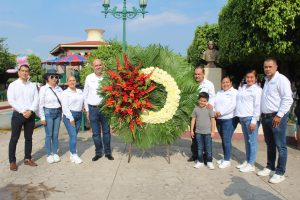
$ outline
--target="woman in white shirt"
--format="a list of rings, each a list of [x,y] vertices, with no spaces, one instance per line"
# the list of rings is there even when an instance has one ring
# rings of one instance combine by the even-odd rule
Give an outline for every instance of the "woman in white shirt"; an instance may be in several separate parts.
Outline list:
[[[222,86],[223,90],[218,91],[216,96],[215,107],[214,106],[215,112],[216,122],[217,128],[222,140],[222,145],[224,154],[224,158],[216,162],[219,164],[219,168],[225,168],[230,166],[230,161],[232,146],[231,140],[233,133],[236,128],[238,121],[234,114],[235,109],[236,105],[236,96],[238,91],[232,87],[232,82],[229,76],[222,77]]]
[[[82,114],[84,103],[84,95],[82,90],[78,89],[75,88],[76,84],[76,80],[74,76],[70,76],[67,80],[68,85],[68,89],[64,90],[62,95],[63,115],[63,121],[67,130],[69,135],[70,157],[71,162],[76,163],[82,163],[82,161],[78,155],[77,156],[76,149],[77,135],[81,124],[82,118]]]
[[[255,171],[254,163],[256,158],[257,150],[257,142],[258,126],[259,128],[258,121],[260,120],[261,108],[260,109],[261,103],[261,99],[262,89],[256,84],[257,74],[255,70],[250,70],[246,72],[246,80],[247,84],[239,88],[237,96],[237,104],[235,114],[239,118],[242,128],[244,136],[245,142],[246,156],[246,160],[241,164],[236,167],[242,172],[248,172]]]
[[[47,153],[47,162],[50,163],[58,162],[61,160],[57,154],[58,142],[58,135],[62,114],[62,110],[61,101],[60,101],[63,90],[56,84],[57,80],[63,77],[60,73],[59,75],[56,70],[50,70],[41,77],[46,80],[47,80],[47,84],[40,88],[39,99],[40,99],[39,104],[39,115],[41,119],[41,122],[44,126],[46,135],[45,142],[46,149]],[[52,153],[51,150],[51,141],[52,143]],[[53,156],[52,154],[53,151]]]

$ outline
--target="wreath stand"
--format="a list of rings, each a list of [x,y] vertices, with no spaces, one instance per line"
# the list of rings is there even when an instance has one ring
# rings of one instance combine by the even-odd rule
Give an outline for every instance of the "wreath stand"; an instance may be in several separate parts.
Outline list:
[[[128,163],[130,162],[131,154],[132,147],[133,143],[133,138],[132,138],[129,150]],[[167,141],[167,147],[168,161],[170,165],[170,158],[169,149],[169,145]]]

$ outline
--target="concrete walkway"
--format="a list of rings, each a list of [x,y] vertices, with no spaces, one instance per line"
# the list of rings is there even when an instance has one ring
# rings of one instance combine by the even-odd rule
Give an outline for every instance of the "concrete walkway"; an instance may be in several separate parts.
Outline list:
[[[61,162],[53,164],[46,163],[46,150],[44,145],[45,129],[35,130],[33,140],[33,159],[39,166],[31,167],[23,164],[24,150],[24,139],[22,133],[17,148],[17,159],[18,171],[14,172],[9,170],[8,151],[8,145],[10,137],[10,132],[0,132],[0,199],[72,199],[107,199],[111,200],[130,199],[147,199],[151,200],[166,199],[270,199],[299,199],[300,191],[299,182],[300,172],[300,153],[295,146],[288,146],[289,154],[285,181],[279,184],[268,184],[269,177],[258,177],[255,173],[266,166],[266,146],[264,142],[259,142],[256,167],[256,171],[248,173],[241,173],[234,167],[245,160],[244,140],[233,140],[231,168],[210,170],[206,167],[198,169],[193,168],[194,163],[190,163],[186,161],[191,155],[190,148],[191,138],[180,138],[175,144],[170,146],[171,164],[167,163],[167,150],[166,145],[159,145],[144,151],[133,146],[131,162],[127,164],[129,146],[112,135],[111,146],[115,160],[111,161],[103,157],[94,163],[91,159],[94,155],[94,145],[91,131],[79,132],[78,136],[77,151],[83,161],[82,165],[69,162],[69,137],[63,124],[60,129],[59,140],[59,149],[58,153],[61,158]],[[216,168],[216,161],[222,157],[221,139],[213,139],[213,161]]]

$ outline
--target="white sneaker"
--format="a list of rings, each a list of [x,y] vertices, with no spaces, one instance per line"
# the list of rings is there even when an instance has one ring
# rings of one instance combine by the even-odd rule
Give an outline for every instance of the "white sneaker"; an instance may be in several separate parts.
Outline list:
[[[257,175],[259,176],[263,176],[274,175],[275,173],[275,171],[271,171],[270,169],[266,168],[264,168],[264,169],[258,172]]]
[[[76,154],[70,154],[70,158],[71,162],[78,164],[82,163],[82,161],[79,156],[75,153]]]
[[[223,158],[219,160],[218,159],[217,164],[222,164],[223,160]]]
[[[46,159],[48,163],[52,164],[53,163],[55,162],[53,156],[51,155],[46,157],[48,158]]]
[[[269,180],[270,183],[279,183],[285,180],[285,176],[283,175],[274,174]]]
[[[215,168],[212,162],[207,162],[207,166],[210,170],[214,170]]]
[[[219,165],[219,168],[223,169],[221,168],[226,168],[231,166],[230,163],[230,161],[224,161]]]
[[[247,163],[248,164],[244,167],[239,169],[241,170],[238,171],[243,172],[250,172],[255,171],[255,166],[254,165],[252,166],[251,164]]]
[[[59,162],[60,161],[60,157],[56,154],[53,155],[54,162]]]
[[[198,160],[197,162],[194,166],[194,168],[197,168],[205,166],[204,165],[204,164],[199,162]]]
[[[236,168],[240,169],[247,166],[248,162],[246,161],[245,161],[241,164],[236,166]]]

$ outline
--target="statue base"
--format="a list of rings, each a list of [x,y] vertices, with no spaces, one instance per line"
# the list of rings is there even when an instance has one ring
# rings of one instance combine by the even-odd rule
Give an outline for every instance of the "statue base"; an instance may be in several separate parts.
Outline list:
[[[206,79],[210,81],[214,84],[216,94],[219,90],[222,90],[221,81],[222,77],[226,75],[226,70],[225,70],[221,68],[206,68],[205,66],[204,70],[205,68],[205,77],[204,75],[205,79]]]

